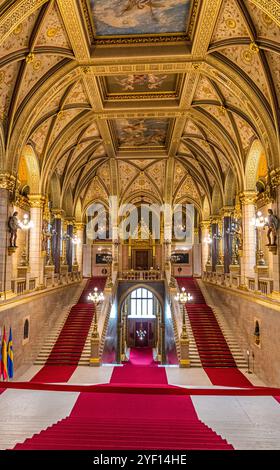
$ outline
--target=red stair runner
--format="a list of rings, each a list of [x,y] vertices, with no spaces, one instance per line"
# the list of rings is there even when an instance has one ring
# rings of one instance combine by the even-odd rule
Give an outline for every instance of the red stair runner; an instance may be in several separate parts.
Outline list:
[[[89,302],[87,298],[90,292],[92,292],[96,286],[100,290],[104,290],[106,279],[98,277],[93,277],[88,282],[77,304],[73,306],[68,316],[57,340],[47,360],[45,365],[31,381],[38,382],[59,382],[68,381],[78,365],[93,319],[94,308],[92,302]]]
[[[230,450],[234,448],[198,419],[197,415],[190,396],[181,396],[167,394],[170,387],[163,388],[155,394],[149,394],[149,387],[147,384],[145,394],[145,386],[135,393],[119,393],[114,391],[107,393],[81,393],[69,417],[43,431],[15,447],[16,450],[127,450],[134,449],[171,450]],[[152,359],[152,350],[132,349],[131,361],[122,367],[114,368],[123,372],[127,380],[129,370],[131,383],[134,383],[135,375],[132,369],[149,369],[151,375],[160,369]],[[155,382],[165,384],[164,376],[155,375]],[[114,377],[111,382],[115,382]]]
[[[204,368],[218,368],[237,367],[234,359],[229,348],[212,309],[206,304],[205,300],[196,280],[192,278],[177,278],[177,281],[180,288],[185,287],[186,291],[190,293],[193,297],[193,301],[187,304],[187,310],[200,358],[202,364]]]

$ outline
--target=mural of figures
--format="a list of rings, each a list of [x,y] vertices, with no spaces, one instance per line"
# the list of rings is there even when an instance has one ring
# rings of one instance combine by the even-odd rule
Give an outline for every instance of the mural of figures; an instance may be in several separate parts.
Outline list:
[[[106,77],[105,82],[108,95],[112,94],[127,93],[176,93],[177,87],[180,77],[178,74],[170,74],[166,75],[162,74],[152,74],[137,74],[122,75],[116,76]]]
[[[181,33],[186,32],[188,18],[190,11],[191,0],[111,0],[109,2],[102,0],[90,0],[96,34],[99,36],[120,35],[175,33]]]
[[[128,147],[151,146],[161,146],[165,144],[168,126],[168,119],[157,120],[157,119],[122,119],[116,121],[116,126],[119,143],[120,147]]]

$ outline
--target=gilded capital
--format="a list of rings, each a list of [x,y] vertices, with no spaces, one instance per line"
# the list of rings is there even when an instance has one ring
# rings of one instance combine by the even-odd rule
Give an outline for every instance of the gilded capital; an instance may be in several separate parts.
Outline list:
[[[222,218],[229,217],[231,217],[232,216],[234,211],[234,207],[230,206],[227,206],[223,207],[220,211]]]
[[[54,218],[57,219],[62,219],[64,214],[64,210],[60,209],[52,209],[51,212]]]
[[[271,184],[274,189],[280,185],[280,168],[278,168],[273,170],[272,170],[270,174]]]
[[[241,201],[242,206],[247,205],[255,205],[257,197],[256,192],[254,191],[245,191],[239,195],[240,203]]]
[[[74,227],[75,225],[75,230],[80,231],[82,231],[84,228],[86,224],[81,222],[75,222]]]
[[[16,177],[8,173],[3,172],[0,172],[0,189],[5,189],[12,192],[13,191],[14,191],[16,184]]]
[[[210,220],[205,220],[200,222],[200,226],[202,230],[209,230],[210,226]]]
[[[43,209],[46,200],[45,196],[41,195],[29,195],[28,197],[29,203],[31,208],[36,208]]]

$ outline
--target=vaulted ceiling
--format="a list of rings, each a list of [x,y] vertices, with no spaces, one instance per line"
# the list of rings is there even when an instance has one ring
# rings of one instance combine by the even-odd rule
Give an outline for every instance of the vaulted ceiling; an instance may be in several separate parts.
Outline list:
[[[136,201],[142,198],[152,202],[194,202],[199,209],[214,211],[214,206],[232,205],[234,193],[246,189],[245,175],[250,147],[257,138],[264,148],[270,170],[279,166],[280,41],[280,4],[274,0],[112,0],[104,7],[104,0],[17,0],[0,0],[0,169],[17,174],[20,159],[27,143],[33,147],[40,169],[40,193],[47,194],[55,177],[59,189],[61,206],[68,197],[67,211],[84,208],[97,198],[106,201],[110,194],[118,196],[120,201]]]

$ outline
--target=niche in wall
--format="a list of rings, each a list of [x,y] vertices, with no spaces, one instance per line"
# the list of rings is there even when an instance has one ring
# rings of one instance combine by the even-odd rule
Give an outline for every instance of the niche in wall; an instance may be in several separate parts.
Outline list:
[[[29,342],[30,332],[30,317],[28,316],[29,317],[25,317],[23,323],[23,339],[22,344],[24,345],[28,343]]]
[[[254,341],[255,345],[260,346],[260,325],[259,320],[255,320],[254,327]]]

